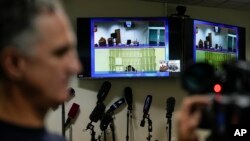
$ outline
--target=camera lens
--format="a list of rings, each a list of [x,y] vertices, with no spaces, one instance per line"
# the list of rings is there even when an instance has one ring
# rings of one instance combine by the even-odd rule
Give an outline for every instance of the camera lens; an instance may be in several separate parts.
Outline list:
[[[214,68],[210,65],[205,63],[197,63],[193,65],[192,65],[185,70],[182,77],[182,84],[183,88],[190,92],[190,94],[205,93],[214,91],[213,90],[213,86],[215,82],[216,79],[215,78]]]

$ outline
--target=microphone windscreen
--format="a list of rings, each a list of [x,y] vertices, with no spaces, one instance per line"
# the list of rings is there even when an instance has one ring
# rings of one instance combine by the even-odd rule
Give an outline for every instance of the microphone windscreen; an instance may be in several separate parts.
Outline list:
[[[107,81],[105,81],[102,85],[98,92],[97,97],[97,103],[102,103],[106,97],[111,87],[111,83]]]
[[[108,113],[113,113],[114,111],[115,110],[121,106],[121,105],[125,103],[125,99],[123,98],[120,99],[111,105],[107,112]]]
[[[90,115],[89,118],[91,121],[96,122],[101,119],[105,111],[106,106],[102,103],[98,103]]]
[[[174,97],[169,97],[166,102],[166,103],[167,117],[171,117],[172,115],[173,110],[174,112],[175,102],[176,101]]]
[[[70,119],[74,119],[76,116],[79,110],[80,105],[75,103],[73,103],[71,107],[69,113],[68,111],[68,116]]]
[[[70,101],[75,95],[75,90],[71,87],[69,87],[68,90],[68,96],[67,101]]]
[[[126,87],[124,91],[124,96],[126,101],[128,105],[128,110],[132,110],[132,104],[133,100],[132,93],[132,89],[130,87]]]
[[[152,95],[148,95],[145,100],[144,105],[144,106],[143,110],[144,114],[148,114],[152,101]]]
[[[107,127],[112,120],[112,115],[108,113],[105,113],[102,118],[101,121],[100,125],[100,129],[103,131],[107,129]]]
[[[71,87],[68,89],[69,93],[70,97],[76,96],[75,95],[75,90]]]

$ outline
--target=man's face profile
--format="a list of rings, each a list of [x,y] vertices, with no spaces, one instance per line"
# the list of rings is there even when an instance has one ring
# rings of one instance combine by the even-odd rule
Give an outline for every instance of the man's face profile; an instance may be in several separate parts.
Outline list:
[[[75,47],[75,39],[71,29],[67,18],[64,13],[61,9],[56,9],[54,13],[42,13],[38,16],[36,20],[36,24],[39,35],[39,39],[36,44],[32,47],[34,51],[32,55],[26,58],[23,64],[23,69],[24,77],[23,75],[24,80],[23,81],[28,88],[31,87],[30,92],[34,94],[33,98],[35,102],[46,105],[59,104],[66,100],[68,96],[67,90],[70,77],[74,74],[80,71],[80,66],[77,57]]]

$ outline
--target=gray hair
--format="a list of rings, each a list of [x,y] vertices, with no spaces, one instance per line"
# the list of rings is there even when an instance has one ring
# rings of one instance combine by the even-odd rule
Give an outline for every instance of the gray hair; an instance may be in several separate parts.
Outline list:
[[[38,15],[43,11],[49,11],[53,12],[57,4],[57,0],[1,0],[0,5],[0,37],[1,37],[0,42],[0,50],[6,47],[7,46],[11,46],[16,47],[21,50],[20,51],[26,52],[28,51],[24,48],[31,46],[37,34],[34,22]]]
[[[42,11],[46,11],[53,12],[59,5],[59,4],[58,0],[1,0],[0,3],[0,53],[1,53],[3,49],[10,46],[16,48],[20,51],[29,55],[31,50],[32,51],[31,47],[37,39],[38,35],[35,23],[35,21],[38,16]],[[3,66],[0,66],[0,80],[1,80],[3,72],[2,68],[1,67]]]

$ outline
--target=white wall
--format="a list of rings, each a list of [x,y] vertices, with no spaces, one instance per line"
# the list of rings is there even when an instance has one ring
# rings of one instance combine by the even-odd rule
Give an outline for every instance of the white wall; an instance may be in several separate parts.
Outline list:
[[[105,101],[107,107],[116,100],[123,95],[124,86],[129,86],[132,88],[134,96],[134,118],[133,122],[134,128],[134,136],[130,135],[133,140],[130,141],[139,141],[146,140],[147,132],[147,124],[143,129],[139,126],[142,115],[142,111],[145,98],[148,94],[153,95],[153,100],[150,111],[150,112],[153,123],[152,141],[157,139],[160,141],[166,140],[166,117],[165,119],[166,111],[165,109],[166,105],[166,98],[172,96],[176,97],[177,103],[176,109],[178,109],[181,101],[186,94],[186,92],[180,86],[179,80],[175,79],[109,79],[112,84],[111,90]],[[67,1],[65,0],[65,6],[69,14],[73,24],[75,24],[76,17],[111,17],[148,16],[146,17],[155,16],[165,16],[165,13],[171,14],[175,12],[175,5],[170,5],[164,8],[164,4],[129,0],[109,0],[105,1],[97,0],[87,1],[73,0]],[[73,102],[79,103],[81,107],[81,111],[77,119],[72,128],[72,136],[73,141],[86,141],[90,140],[90,133],[82,131],[86,126],[89,121],[88,117],[95,106],[97,92],[103,81],[108,79],[99,80],[79,80],[75,78],[71,81],[71,85],[76,91],[76,96],[70,101],[66,103],[66,114]],[[232,10],[187,6],[187,14],[195,18],[246,27],[247,41],[247,54],[249,54],[250,21],[249,16],[250,12],[240,12]],[[117,141],[121,141],[125,140],[126,132],[126,107],[123,107],[116,116],[115,122],[117,137]],[[61,120],[60,107],[58,110],[49,112],[47,123],[49,130],[59,133],[61,133]],[[176,136],[176,129],[174,124],[173,129],[173,140]],[[99,136],[99,122],[95,127],[95,128]],[[67,138],[70,138],[68,131],[67,133]],[[173,122],[175,122],[175,115],[173,118]],[[108,137],[108,141],[113,140]]]
[[[108,80],[112,83],[112,87],[105,101],[105,105],[109,108],[109,106],[123,95],[124,87],[129,86],[132,88],[134,96],[133,122],[134,132],[134,140],[146,140],[147,132],[147,122],[144,128],[140,127],[140,123],[143,115],[143,107],[146,96],[149,94],[153,95],[153,101],[150,109],[150,113],[153,124],[152,140],[158,139],[159,140],[166,140],[166,117],[165,119],[166,114],[165,110],[166,106],[166,98],[170,96],[177,96],[177,102],[178,106],[182,96],[183,97],[184,92],[181,90],[180,85],[178,81],[173,79],[139,79],[135,80],[125,79],[124,78],[122,82],[120,79],[114,79]],[[104,80],[82,80],[78,81],[75,77],[72,81],[71,85],[76,91],[76,96],[70,101],[66,103],[66,115],[69,110],[73,102],[80,104],[80,113],[76,121],[73,126],[73,140],[75,141],[90,140],[90,131],[84,132],[83,133],[82,129],[86,128],[87,124],[89,121],[88,117],[94,108],[95,107],[97,91],[100,87]],[[125,140],[126,134],[126,117],[127,107],[122,106],[116,115],[115,120],[116,129],[117,137],[117,141]],[[57,133],[61,133],[61,117],[60,113],[61,109],[59,108],[58,110],[50,112],[47,122],[49,129]],[[95,124],[95,129],[98,135],[100,134],[99,123]],[[67,137],[69,137],[69,129],[67,132]],[[108,141],[112,141],[112,138],[108,138]],[[130,135],[131,139],[133,136]]]

